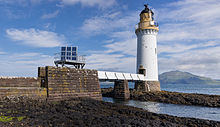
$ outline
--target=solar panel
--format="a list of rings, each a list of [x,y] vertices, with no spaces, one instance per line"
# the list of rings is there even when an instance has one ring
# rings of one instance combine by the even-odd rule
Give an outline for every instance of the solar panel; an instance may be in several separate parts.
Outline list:
[[[65,46],[67,47],[61,47],[61,60],[64,61],[68,60],[71,61],[77,61],[77,47],[69,46]]]

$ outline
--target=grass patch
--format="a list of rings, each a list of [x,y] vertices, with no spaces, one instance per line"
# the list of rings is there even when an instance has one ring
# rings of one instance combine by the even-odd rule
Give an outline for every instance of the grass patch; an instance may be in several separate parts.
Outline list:
[[[0,122],[11,122],[14,118],[15,117],[5,116],[0,116]]]
[[[24,116],[20,116],[22,117],[17,117],[18,122],[19,121],[21,121],[26,117]]]
[[[21,121],[26,117],[24,116],[16,117],[6,116],[0,116],[0,122],[10,122],[14,119],[18,119],[16,120]]]

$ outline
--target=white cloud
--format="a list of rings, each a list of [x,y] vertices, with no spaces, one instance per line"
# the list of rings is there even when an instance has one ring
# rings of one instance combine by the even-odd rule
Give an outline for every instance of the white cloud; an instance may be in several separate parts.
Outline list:
[[[37,75],[38,67],[40,66],[44,67],[45,66],[49,66],[54,65],[53,62],[53,57],[51,56],[39,53],[31,52],[27,52],[25,53],[18,53],[2,55],[0,58],[0,61],[5,61],[0,63],[0,75],[3,76],[24,76],[28,77],[32,76],[36,77]]]
[[[87,64],[86,67],[95,69],[107,71],[126,72],[135,73],[136,67],[135,69],[136,59],[136,39],[130,38],[132,39],[128,39],[120,41],[114,41],[111,43],[105,43],[105,45],[103,47],[107,50],[103,51],[95,52],[91,52],[91,55],[87,56],[86,59]]]
[[[212,0],[208,1],[200,0],[183,0],[179,2],[174,2],[160,9],[156,9],[156,16],[160,24],[160,31],[158,35],[159,61],[159,73],[174,70],[179,70],[191,72],[195,74],[201,75],[218,79],[220,79],[219,73],[220,63],[220,15],[218,14],[220,11],[220,1]],[[108,43],[104,43],[103,47],[104,47],[103,51],[100,51],[100,54],[94,53],[89,56],[88,62],[92,61],[89,66],[92,68],[96,68],[104,70],[121,70],[129,72],[135,72],[136,41],[134,31],[134,27],[138,22],[140,12],[128,12],[128,14],[115,13],[118,14],[114,17],[107,16],[110,15],[97,16],[90,19],[86,20],[80,30],[88,35],[94,35],[103,34],[113,39]]]
[[[15,19],[26,18],[31,16],[30,11],[32,11],[34,6],[40,4],[42,0],[0,0],[1,12],[5,14],[8,18],[13,19]],[[24,11],[25,8],[28,11]]]
[[[167,6],[167,8],[159,9],[158,12],[158,16],[159,22],[165,22],[160,27],[161,30],[159,36],[159,40],[160,42],[164,42],[179,41],[186,40],[190,41],[195,39],[198,40],[219,39],[220,39],[220,16],[219,14],[220,10],[219,5],[220,7],[220,1],[214,0],[205,1],[203,0],[181,0],[183,1],[175,2]]]
[[[116,32],[118,31],[112,33],[111,36],[112,38],[121,39],[119,40],[124,39],[128,39],[135,38],[136,37],[134,31],[130,31],[126,30],[128,31],[120,31]]]
[[[0,0],[0,5],[1,3],[4,4],[11,4],[9,5],[16,4],[17,5],[26,6],[30,4],[38,4],[43,0]]]
[[[138,21],[139,20],[138,16],[138,12],[130,12],[126,14],[122,14],[121,12],[114,12],[112,13],[108,13],[101,16],[97,16],[90,19],[86,20],[81,28],[81,32],[85,34],[87,36],[93,36],[102,34],[106,35],[111,38],[111,40],[107,40],[102,47],[103,47],[103,51],[95,52],[91,52],[91,55],[87,56],[87,63],[86,67],[92,68],[100,70],[111,71],[130,72],[134,73],[136,69],[135,67],[136,59],[135,61],[136,51],[136,44],[135,25]]]
[[[20,4],[26,2],[26,0],[0,0],[0,3],[10,4],[19,3]]]
[[[158,45],[159,51],[159,56],[164,54],[162,53],[167,53],[165,57],[163,56],[159,57],[159,69],[160,73],[167,71],[176,70],[180,70],[194,73],[195,74],[214,78],[219,79],[219,71],[215,68],[220,68],[220,46],[218,42],[209,41],[209,42],[202,43],[198,45],[194,44],[194,45],[181,44],[167,45]],[[108,43],[103,46],[107,50],[91,53],[91,55],[87,57],[87,67],[92,68],[99,69],[97,70],[113,71],[128,72],[135,73],[136,57],[136,39],[127,39],[123,41],[119,42],[113,42],[109,44]]]
[[[59,10],[56,10],[55,12],[47,14],[44,14],[41,18],[45,19],[49,19],[54,18],[59,14]]]
[[[118,32],[117,35],[120,32],[127,32],[132,30],[132,33],[135,29],[135,24],[137,24],[139,19],[139,15],[138,12],[132,12],[127,14],[123,14],[120,12],[113,12],[115,13],[110,13],[100,16],[93,17],[84,21],[83,26],[80,28],[81,32],[87,34],[85,35],[90,35],[107,34],[112,33],[114,30],[114,32]],[[116,33],[111,34],[114,36],[116,36]]]
[[[64,5],[74,5],[79,3],[83,6],[98,6],[100,8],[106,8],[110,7],[115,4],[116,4],[116,1],[114,0],[61,0],[61,4]]]
[[[216,46],[216,47],[203,48],[195,50],[188,50],[188,51],[175,54],[169,54],[168,57],[160,57],[159,62],[160,67],[160,71],[163,72],[173,70],[180,70],[185,71],[192,72],[195,74],[202,75],[218,79],[220,78],[219,74],[220,62],[220,46]]]
[[[113,37],[114,39],[110,41],[112,42],[110,43],[106,43],[103,45],[103,49],[106,49],[102,51],[90,52],[91,55],[87,56],[86,59],[87,64],[86,67],[95,69],[107,71],[126,72],[135,73],[136,69],[135,67],[136,61],[136,38],[129,37],[131,38],[128,39],[127,37],[123,37],[119,39],[117,38],[119,37]],[[117,40],[121,40],[119,41],[114,41],[115,38]]]
[[[158,16],[159,22],[162,22],[158,39],[159,41],[159,50],[160,54],[159,63],[159,68],[160,72],[168,71],[173,70],[179,70],[191,72],[195,74],[216,78],[220,79],[218,68],[220,68],[220,58],[219,54],[220,48],[220,14],[219,16],[220,8],[220,1],[212,0],[207,1],[203,0],[183,0],[181,1],[175,2],[168,5],[167,8],[163,8],[158,10]]]
[[[186,52],[190,50],[195,50],[201,48],[199,49],[203,48],[207,48],[220,45],[218,42],[212,41],[208,41],[208,42],[196,44],[183,44],[173,43],[172,45],[168,44],[159,44],[158,47],[159,54],[164,53],[175,53]]]
[[[30,2],[33,4],[38,4],[43,0],[31,0]]]
[[[87,57],[87,63],[86,68],[91,68],[101,70],[108,71],[125,72],[135,72],[135,68],[132,66],[135,65],[135,57],[125,57],[124,55],[118,54],[110,54],[101,52],[97,54],[93,54]]]
[[[5,52],[1,52],[0,50],[0,55],[2,55],[7,54]]]
[[[23,44],[35,47],[54,47],[61,46],[64,42],[65,44],[65,37],[62,35],[58,35],[57,33],[46,31],[39,30],[37,29],[32,28],[30,29],[21,30],[17,29],[7,29],[6,32],[9,38],[15,41],[17,41],[23,43]]]
[[[135,37],[134,39],[130,39],[117,42],[116,42],[109,44],[105,45],[104,47],[108,48],[107,49],[107,51],[105,52],[112,53],[119,52],[121,54],[127,55],[136,56],[136,50],[137,44],[136,40],[137,41]]]

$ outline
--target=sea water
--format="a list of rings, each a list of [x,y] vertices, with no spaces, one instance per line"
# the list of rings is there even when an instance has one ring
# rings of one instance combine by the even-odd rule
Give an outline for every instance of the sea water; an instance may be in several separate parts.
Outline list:
[[[216,95],[220,95],[220,85],[214,85],[216,84],[211,85],[199,84],[161,84],[161,90],[176,92],[189,93],[194,93],[205,94]],[[112,88],[114,87],[114,83],[108,82],[110,83],[101,83],[101,88],[107,88],[112,87]],[[134,83],[129,83],[129,88],[134,88]]]
[[[182,117],[188,117],[204,119],[219,121],[220,121],[220,108],[216,108],[197,106],[191,106],[175,104],[169,104],[154,102],[145,101],[145,102],[133,100],[124,101],[111,98],[107,97],[103,97],[103,101],[122,104],[136,107],[144,109],[154,113],[165,114]],[[186,84],[161,84],[161,90],[172,91],[176,92],[191,93],[207,94],[214,95],[220,95],[220,85],[204,85]],[[107,84],[101,84],[101,88],[115,87],[113,83],[109,83]],[[128,88],[134,88],[134,84],[130,83]]]
[[[161,84],[161,90],[170,91],[176,92],[191,93],[207,94],[214,95],[220,95],[220,85],[214,85],[216,84],[211,85],[199,84]]]
[[[115,99],[108,97],[103,97],[103,101],[108,102],[116,103],[141,108],[143,109],[154,113],[165,114],[181,117],[187,117],[205,119],[219,121],[220,121],[220,108],[216,108],[197,106],[191,106],[175,104],[169,104],[154,102],[150,102],[148,101],[144,102],[135,100],[131,100],[125,101]]]

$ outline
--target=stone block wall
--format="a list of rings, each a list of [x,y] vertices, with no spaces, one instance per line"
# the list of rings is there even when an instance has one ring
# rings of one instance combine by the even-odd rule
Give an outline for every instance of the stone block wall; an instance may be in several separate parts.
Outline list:
[[[48,90],[48,99],[63,99],[71,97],[87,97],[100,100],[102,99],[101,90],[98,77],[98,74],[96,70],[80,69],[70,68],[62,67],[64,68],[58,67],[60,68],[48,66],[44,68],[40,68],[39,71],[43,71],[38,73],[41,78],[41,79],[45,79],[45,86]],[[45,75],[45,77],[42,76]]]
[[[87,97],[95,99],[100,100],[102,99],[101,90],[98,77],[98,74],[96,70],[77,69],[71,68],[63,68],[51,67],[47,66],[49,67],[39,67],[38,70],[38,78],[27,78],[21,77],[5,78],[1,78],[0,76],[0,97],[11,96],[27,96],[32,98],[53,99],[64,99],[74,97]]]
[[[10,77],[12,78],[8,77],[9,78],[5,77],[7,78],[0,77],[0,87],[39,87],[40,84],[37,82],[37,78],[27,77]]]
[[[136,82],[135,85],[135,89],[136,91],[147,92],[151,92],[160,91],[160,82],[158,81],[147,81],[143,82]]]
[[[127,80],[117,80],[119,81],[115,81],[113,93],[114,94],[114,98],[122,99],[126,99],[125,100],[130,98],[130,93],[129,89],[128,82]]]
[[[30,98],[41,99],[46,99],[47,95],[47,92],[45,88],[29,87],[0,87],[0,98],[3,97],[10,96],[8,97],[13,96],[26,96]]]
[[[42,88],[40,88],[40,84],[37,79],[38,78],[15,77],[11,77],[5,78],[1,77],[0,80],[0,99],[1,97],[12,96],[27,96],[33,98],[38,98],[45,99],[47,94],[47,93],[46,89]]]
[[[160,91],[160,82],[158,81],[147,81],[146,83],[148,84],[151,92]]]

